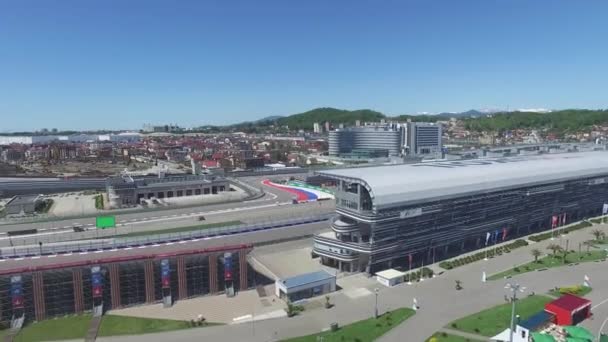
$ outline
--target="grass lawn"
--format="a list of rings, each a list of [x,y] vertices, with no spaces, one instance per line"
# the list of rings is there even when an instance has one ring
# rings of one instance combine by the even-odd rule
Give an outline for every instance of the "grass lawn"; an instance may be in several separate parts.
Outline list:
[[[82,339],[85,337],[92,316],[89,314],[85,314],[81,315],[78,315],[46,320],[39,322],[26,324],[16,336],[14,340],[16,342],[52,341],[54,340],[61,341],[75,339]]]
[[[551,255],[538,259],[538,263],[533,261],[499,273],[490,276],[487,280],[494,280],[503,278],[508,276],[512,276],[544,268],[549,268],[565,266],[571,263],[586,262],[606,259],[606,251],[602,250],[595,250],[597,251],[583,252],[580,253],[576,252],[567,253],[566,262],[563,262],[562,255],[558,254],[555,257]]]
[[[113,315],[105,315],[102,320],[98,336],[136,335],[140,334],[153,333],[191,328],[191,327],[188,321],[157,319],[144,318]],[[213,323],[208,323],[202,326],[217,325]]]
[[[401,308],[392,311],[379,317],[378,319],[372,318],[356,322],[342,327],[337,332],[324,332],[317,334],[309,335],[285,340],[285,342],[317,342],[319,337],[323,337],[323,342],[355,341],[355,337],[361,342],[369,342],[373,341],[415,314],[414,310],[407,308]],[[406,335],[403,340],[407,340]]]
[[[164,229],[160,230],[147,231],[143,231],[116,235],[116,237],[128,237],[141,236],[162,234],[175,233],[183,232],[194,231],[213,228],[232,226],[242,224],[241,221],[236,220],[234,221],[230,221],[214,223],[198,225],[181,227]]]
[[[510,323],[511,313],[511,303],[506,303],[482,311],[455,321],[448,325],[449,328],[490,337],[499,333],[508,327]],[[539,295],[524,297],[516,302],[516,314],[520,315],[522,320],[524,320],[543,309],[545,304],[553,300],[553,298]]]
[[[435,333],[432,337],[427,340],[427,342],[484,342],[480,340],[474,340],[456,335],[438,332],[439,333]]]
[[[579,285],[575,285],[573,286],[561,287],[560,290],[552,290],[548,293],[556,297],[559,297],[565,293],[570,293],[579,296],[584,296],[592,291],[592,288],[590,287]]]

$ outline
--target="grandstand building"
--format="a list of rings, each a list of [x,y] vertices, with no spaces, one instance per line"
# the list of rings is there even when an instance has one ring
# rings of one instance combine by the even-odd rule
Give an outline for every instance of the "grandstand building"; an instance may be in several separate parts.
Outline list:
[[[363,271],[371,273],[399,265],[421,265],[531,233],[550,229],[570,222],[601,214],[604,203],[608,203],[608,151],[575,153],[545,154],[534,156],[458,161],[448,161],[323,171],[317,174],[337,180],[336,214],[331,223],[332,231],[315,235],[313,252],[321,258],[322,263],[352,272]]]
[[[252,249],[252,245],[236,245],[194,250],[187,250],[155,255],[150,254],[76,261],[70,262],[0,270],[0,324],[6,326],[19,326],[24,322],[41,320],[86,312],[91,312],[95,315],[100,315],[107,310],[163,302],[166,308],[176,301],[198,296],[222,294],[233,296],[236,292],[254,287],[256,273],[247,262],[247,255]]]

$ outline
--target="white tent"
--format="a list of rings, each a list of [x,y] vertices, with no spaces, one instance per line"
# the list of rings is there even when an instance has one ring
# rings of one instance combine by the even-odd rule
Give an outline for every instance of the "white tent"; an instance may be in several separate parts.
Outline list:
[[[527,329],[523,328],[519,326],[516,326],[516,330],[514,334],[513,335],[513,342],[528,342],[529,338]],[[510,328],[508,328],[503,331],[490,339],[491,341],[504,342],[509,342],[510,340]],[[522,335],[521,330],[525,330],[525,337],[522,337]]]

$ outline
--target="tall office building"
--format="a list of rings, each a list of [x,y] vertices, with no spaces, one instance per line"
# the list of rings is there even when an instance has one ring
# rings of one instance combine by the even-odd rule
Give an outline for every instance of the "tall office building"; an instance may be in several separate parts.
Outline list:
[[[313,132],[316,133],[320,133],[321,131],[320,132],[320,127],[319,123],[315,122],[313,125]]]
[[[408,156],[416,156],[441,158],[442,154],[442,129],[440,124],[416,122],[408,122],[404,140]]]

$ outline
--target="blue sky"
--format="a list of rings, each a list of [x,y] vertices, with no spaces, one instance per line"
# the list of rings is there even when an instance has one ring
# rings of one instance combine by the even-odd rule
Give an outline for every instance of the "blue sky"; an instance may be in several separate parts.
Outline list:
[[[370,108],[389,114],[467,110],[473,108],[605,108],[608,91],[608,25],[606,21],[608,1],[510,0],[315,1],[196,1],[108,0],[102,1],[0,0],[0,131],[30,130],[56,127],[60,129],[139,128],[145,123],[177,123],[183,126],[230,123],[273,115],[285,115],[323,106],[351,109]]]

